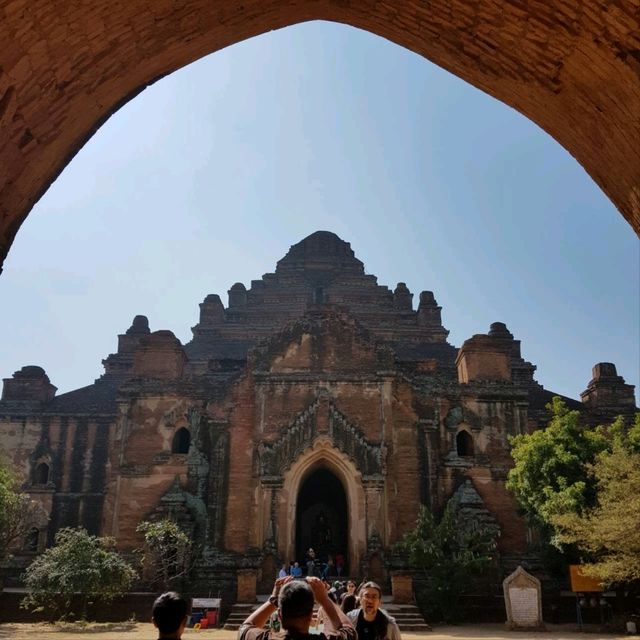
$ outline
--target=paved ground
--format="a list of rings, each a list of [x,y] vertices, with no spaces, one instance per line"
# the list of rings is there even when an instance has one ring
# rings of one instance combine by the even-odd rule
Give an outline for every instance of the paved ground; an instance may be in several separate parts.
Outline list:
[[[154,640],[158,637],[151,624],[136,623],[104,624],[94,624],[84,628],[76,625],[68,625],[64,627],[42,624],[26,624],[8,623],[0,625],[0,640],[81,640],[86,637],[95,640]],[[507,632],[502,625],[461,625],[435,628],[433,632],[417,634],[403,633],[403,640],[529,640],[534,639],[557,640],[596,640],[601,637],[610,640],[620,640],[628,637],[621,635],[610,635],[599,633],[577,633],[575,625],[551,626],[547,632]],[[196,631],[189,628],[183,636],[184,640],[235,640],[235,632],[220,630],[210,630]]]

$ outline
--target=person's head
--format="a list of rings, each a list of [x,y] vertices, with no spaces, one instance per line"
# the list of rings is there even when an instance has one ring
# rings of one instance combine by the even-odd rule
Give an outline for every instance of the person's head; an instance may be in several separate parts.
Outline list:
[[[294,580],[283,585],[280,591],[278,600],[279,612],[283,628],[301,632],[302,633],[307,633],[312,618],[315,600],[313,592],[309,584],[304,580]]]
[[[299,567],[299,563],[296,561],[295,563],[294,561],[294,566],[297,567]]]
[[[381,587],[376,583],[372,581],[368,581],[361,586],[358,594],[360,602],[360,605],[364,613],[365,619],[370,620],[375,618],[381,603],[382,593]]]
[[[160,634],[160,638],[180,638],[186,625],[189,608],[188,602],[179,594],[175,592],[166,592],[157,598],[154,603],[152,609],[152,619],[153,623],[158,629]]]
[[[346,585],[346,587],[348,591],[350,594],[355,593],[356,587],[355,581],[349,580]]]

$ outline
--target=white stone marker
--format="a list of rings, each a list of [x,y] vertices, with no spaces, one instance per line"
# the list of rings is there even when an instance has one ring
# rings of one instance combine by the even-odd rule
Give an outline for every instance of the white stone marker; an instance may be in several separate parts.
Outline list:
[[[540,580],[527,572],[520,566],[503,581],[503,588],[507,618],[507,627],[515,630],[524,629],[544,629],[544,623],[542,617]]]

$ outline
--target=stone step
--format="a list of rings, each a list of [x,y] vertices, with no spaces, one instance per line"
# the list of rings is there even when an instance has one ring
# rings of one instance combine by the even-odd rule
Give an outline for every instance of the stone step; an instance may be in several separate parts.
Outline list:
[[[383,608],[390,616],[394,617],[401,631],[409,632],[420,631],[431,631],[431,628],[425,621],[416,605],[411,604],[397,605],[387,600],[383,600]],[[232,609],[224,624],[223,628],[227,630],[237,630],[250,613],[259,607],[267,598],[257,597],[262,602],[252,603],[240,603],[233,605]],[[318,610],[315,608],[314,613]]]

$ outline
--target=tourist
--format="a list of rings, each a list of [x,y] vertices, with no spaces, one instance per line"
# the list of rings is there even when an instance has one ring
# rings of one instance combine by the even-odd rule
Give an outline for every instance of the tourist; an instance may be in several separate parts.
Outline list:
[[[336,573],[338,577],[341,577],[343,573],[345,562],[345,558],[344,553],[340,552],[335,555],[335,563]]]
[[[358,607],[358,604],[356,594],[356,583],[352,580],[348,580],[347,585],[346,592],[342,595],[340,603],[341,605],[342,611],[346,614]]]
[[[282,564],[281,568],[279,571],[278,576],[279,578],[283,578],[290,574],[289,573],[287,570],[286,564]]]
[[[335,595],[335,591],[332,591],[332,589],[331,585],[329,581],[323,578],[322,581],[329,597],[333,602],[337,604],[337,599]]]
[[[297,578],[302,577],[303,572],[302,569],[297,561],[294,561],[290,568],[290,575],[295,578]]]
[[[307,576],[315,576],[315,567],[316,555],[314,550],[311,546],[306,553],[306,560]]]
[[[338,581],[334,581],[329,590],[329,596],[335,603],[340,604],[341,596],[341,583]]]
[[[333,556],[329,553],[327,560],[327,568],[326,577],[330,577],[334,575],[335,568],[335,564]]]
[[[300,640],[325,640],[325,633],[310,635],[309,630],[313,616],[314,602],[322,609],[325,629],[335,640],[356,640],[356,633],[354,627],[346,615],[329,599],[325,586],[318,577],[308,577],[303,580],[296,580],[291,576],[276,579],[272,593],[268,600],[255,611],[250,614],[240,627],[238,633],[238,640],[269,640],[269,631],[263,628],[271,615],[277,607],[282,627],[285,632],[285,638]]]
[[[158,597],[155,601],[152,608],[152,621],[159,633],[158,640],[180,640],[187,623],[187,618],[189,611],[189,603],[176,592],[167,592]]]
[[[396,620],[379,608],[381,603],[382,593],[380,586],[376,582],[368,581],[361,586],[358,594],[360,607],[351,611],[347,615],[356,628],[358,640],[401,640],[401,635]]]

